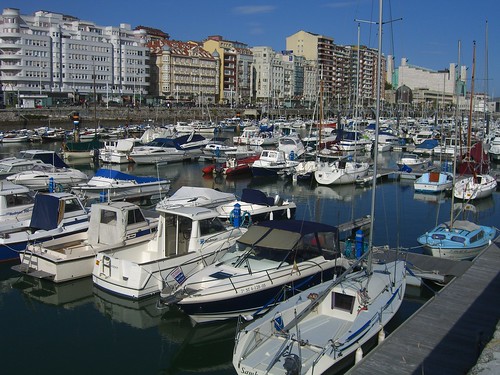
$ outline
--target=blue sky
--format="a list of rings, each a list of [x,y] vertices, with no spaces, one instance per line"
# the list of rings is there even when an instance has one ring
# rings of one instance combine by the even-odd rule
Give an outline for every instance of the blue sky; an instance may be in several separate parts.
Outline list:
[[[354,19],[378,22],[378,0],[269,0],[265,1],[195,0],[188,1],[150,0],[137,1],[119,0],[88,0],[84,1],[52,0],[11,0],[3,2],[2,8],[10,7],[19,8],[22,14],[29,14],[41,9],[67,14],[102,25],[116,26],[120,23],[128,23],[133,27],[140,25],[158,28],[170,34],[172,40],[202,40],[209,35],[222,35],[225,39],[241,41],[251,46],[270,46],[279,51],[285,49],[286,37],[302,30],[333,37],[337,44],[357,44],[357,23]],[[383,54],[394,54],[397,67],[402,57],[407,57],[410,64],[437,70],[448,68],[449,63],[458,63],[458,41],[461,41],[461,64],[471,67],[473,42],[476,41],[476,70],[475,91],[485,91],[487,86],[490,95],[500,97],[500,45],[495,38],[500,35],[500,0],[480,0],[475,2],[468,0],[384,0],[384,22],[402,17],[401,21],[384,24],[383,41]],[[377,24],[361,23],[361,43],[370,47],[377,47]],[[488,52],[488,69],[486,74],[486,48]],[[486,22],[488,22],[488,43],[486,43]],[[469,67],[468,80],[472,75]]]

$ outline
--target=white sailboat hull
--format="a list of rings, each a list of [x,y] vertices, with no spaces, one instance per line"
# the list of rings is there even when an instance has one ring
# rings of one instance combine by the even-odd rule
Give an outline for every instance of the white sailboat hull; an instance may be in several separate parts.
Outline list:
[[[338,161],[333,163],[328,163],[318,167],[314,174],[315,179],[319,185],[332,185],[351,184],[355,183],[357,179],[367,176],[368,174],[369,165],[366,163],[346,162],[344,167],[340,166]]]
[[[233,360],[233,364],[238,374],[287,374],[285,367],[295,364],[299,374],[321,374],[330,370],[337,370],[336,366],[345,359],[353,356],[357,349],[379,334],[398,311],[403,299],[406,287],[404,262],[398,261],[382,265],[373,265],[373,274],[369,277],[362,271],[352,273],[336,285],[327,282],[313,287],[293,297],[277,306],[262,318],[251,323],[237,334]]]

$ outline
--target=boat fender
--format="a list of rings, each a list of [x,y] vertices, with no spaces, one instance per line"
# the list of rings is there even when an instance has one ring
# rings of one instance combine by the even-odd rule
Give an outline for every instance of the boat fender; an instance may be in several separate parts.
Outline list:
[[[363,350],[360,345],[360,347],[357,348],[355,354],[355,363],[357,364],[363,357]]]
[[[274,205],[277,206],[281,206],[283,203],[283,199],[278,195],[280,194],[277,194],[274,199]]]
[[[378,334],[378,344],[382,343],[385,339],[385,332],[383,328],[384,327],[382,327]]]

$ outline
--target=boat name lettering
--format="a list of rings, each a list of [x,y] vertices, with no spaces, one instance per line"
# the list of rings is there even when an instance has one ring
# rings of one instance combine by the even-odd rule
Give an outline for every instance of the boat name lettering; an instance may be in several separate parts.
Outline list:
[[[249,375],[258,375],[258,372],[257,371],[253,371],[247,370],[243,367],[242,368],[242,374]]]
[[[261,283],[263,284],[258,284],[250,286],[243,288],[241,288],[240,292],[246,293],[256,291],[262,289],[263,289],[266,287],[266,283]]]
[[[200,239],[200,244],[207,244],[212,242],[216,242],[220,240],[219,239],[218,237],[213,237],[205,239]]]

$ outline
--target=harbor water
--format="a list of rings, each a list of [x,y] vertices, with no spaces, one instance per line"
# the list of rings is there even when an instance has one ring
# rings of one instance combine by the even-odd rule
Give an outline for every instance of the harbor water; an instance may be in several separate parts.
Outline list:
[[[49,282],[22,276],[11,270],[12,263],[2,263],[0,267],[0,309],[2,374],[50,373],[55,374],[188,374],[192,373],[215,374],[235,374],[231,363],[236,321],[194,326],[188,317],[178,310],[161,310],[156,307],[157,298],[138,301],[132,301],[115,297],[94,288],[91,279],[87,278],[58,285]],[[183,186],[200,186],[214,188],[240,196],[243,189],[249,186],[297,203],[296,218],[321,222],[335,225],[370,214],[371,186],[321,186],[309,181],[294,182],[290,179],[253,178],[249,175],[231,179],[218,176],[203,176],[201,169],[207,162],[197,161],[154,166],[132,165],[113,167],[132,174],[168,178],[172,180],[171,193]],[[387,245],[392,248],[399,247],[412,252],[421,252],[416,238],[437,224],[450,219],[451,197],[422,195],[414,192],[412,180],[401,180],[394,176],[378,183],[373,239],[374,245]],[[496,191],[492,197],[468,205],[469,218],[481,224],[495,226],[500,222],[500,214],[496,209],[500,195]],[[431,296],[429,288],[409,288],[403,305],[388,330],[393,329],[417,310]],[[0,158],[16,155],[19,150],[29,148],[61,149],[59,143],[41,144],[0,144]],[[380,167],[395,169],[400,152],[379,154]],[[71,165],[92,176],[97,168],[90,160]]]

